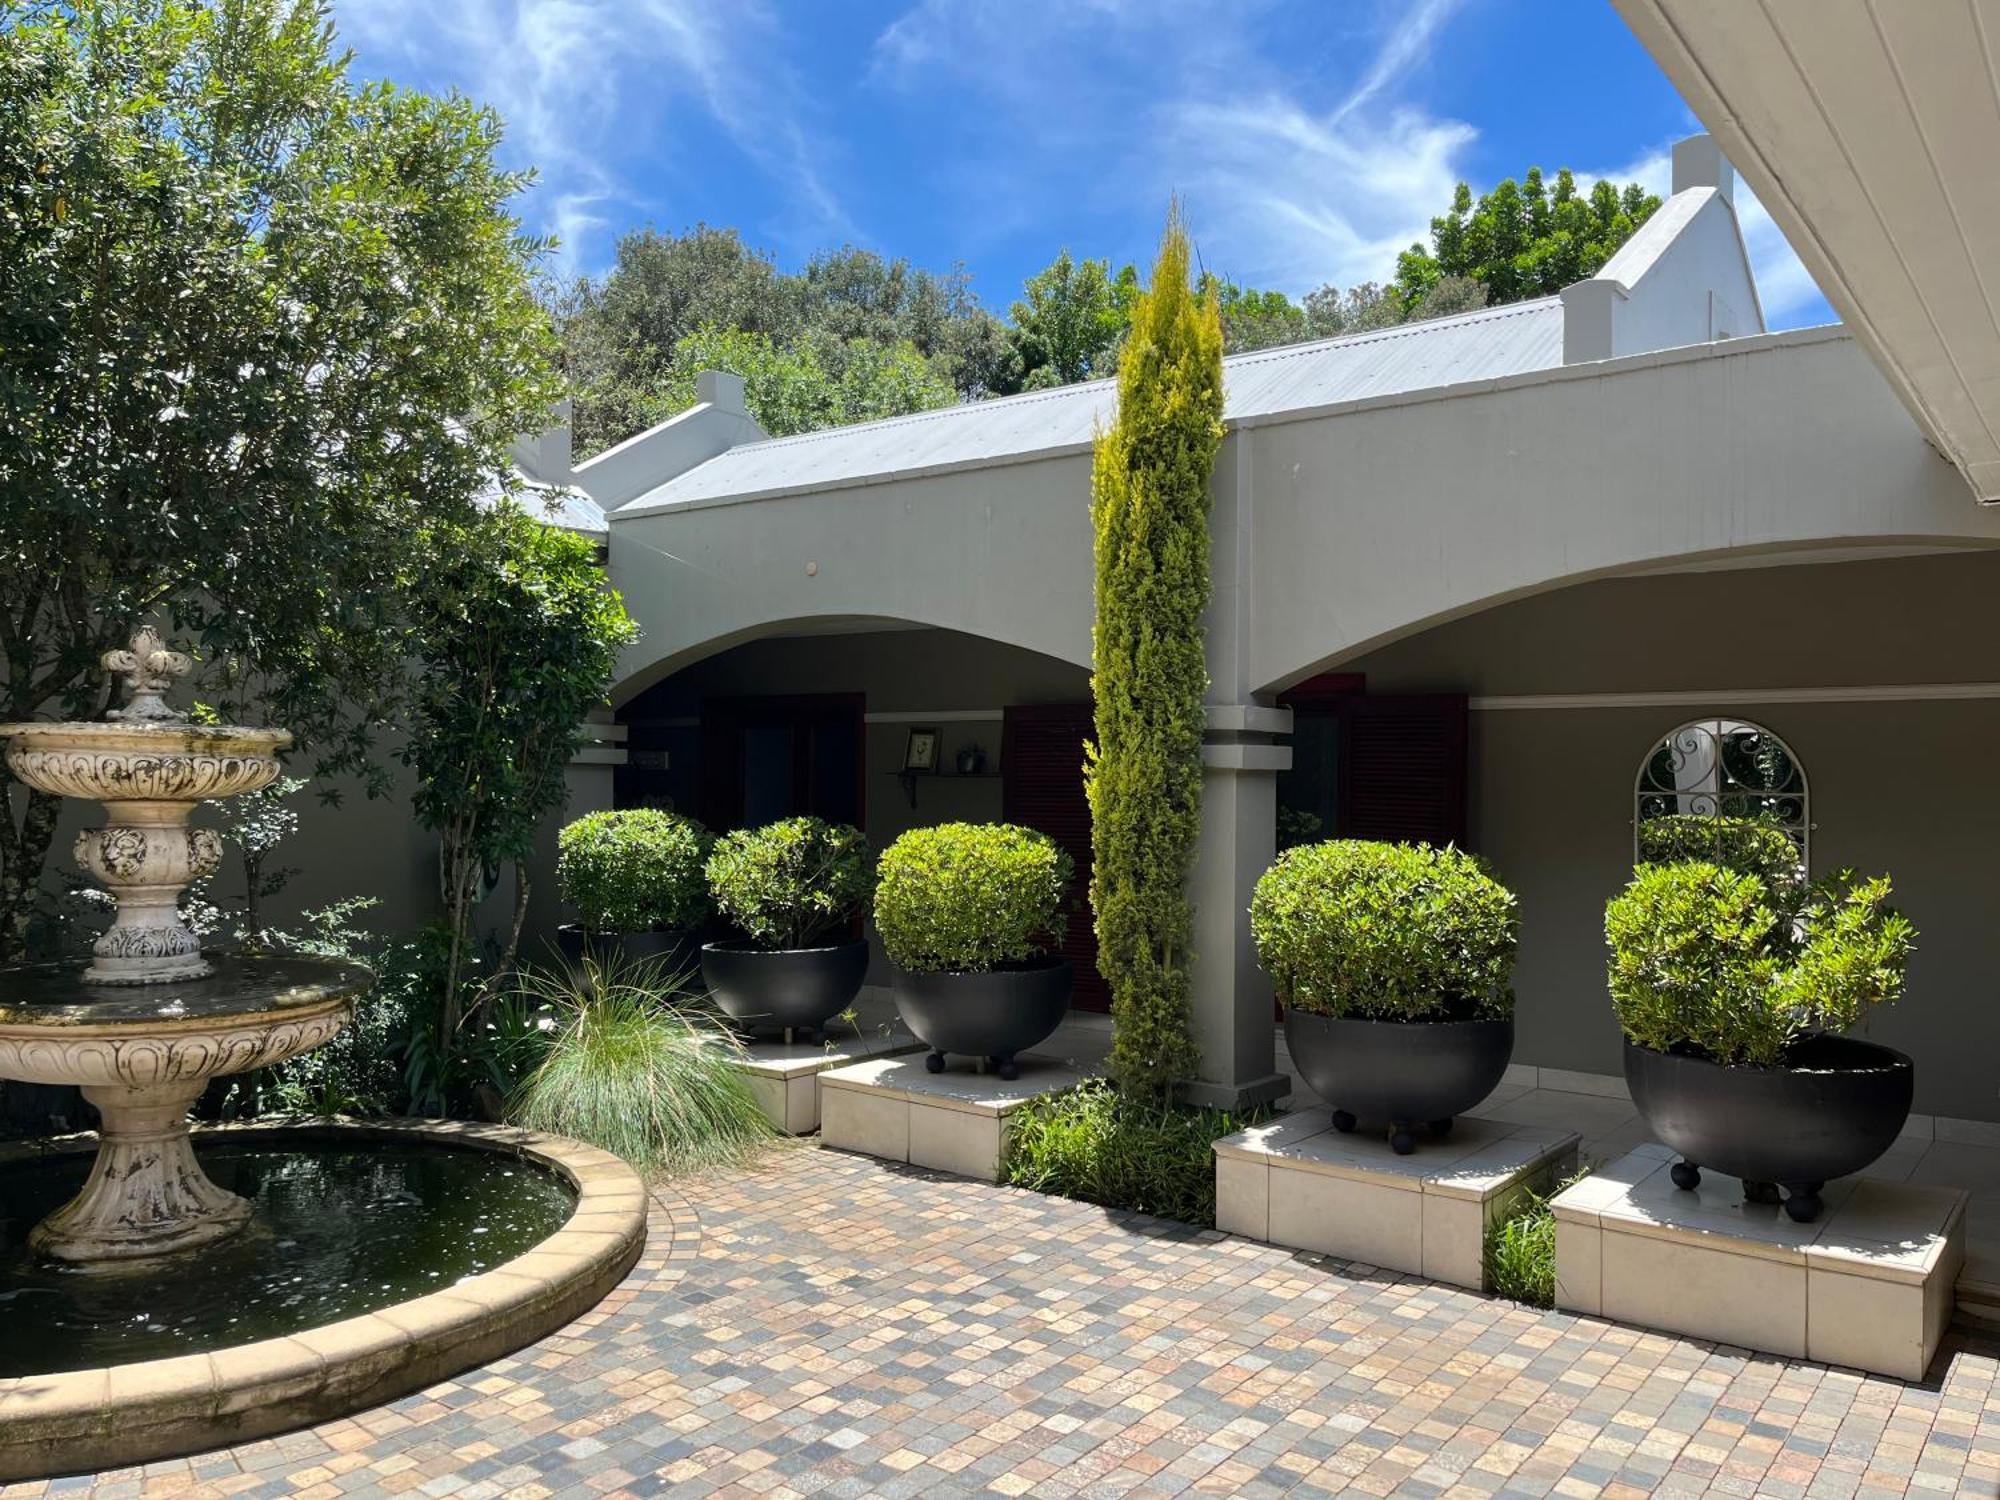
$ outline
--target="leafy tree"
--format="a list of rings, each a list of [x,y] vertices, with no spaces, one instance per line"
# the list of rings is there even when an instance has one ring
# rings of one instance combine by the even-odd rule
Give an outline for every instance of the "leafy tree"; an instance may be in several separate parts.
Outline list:
[[[909,341],[886,346],[861,338],[840,341],[818,335],[781,347],[766,335],[710,326],[697,331],[677,344],[669,371],[654,400],[661,420],[695,401],[695,377],[701,370],[718,369],[744,376],[749,409],[766,431],[778,436],[950,405],[957,393]]]
[[[1307,310],[1280,291],[1247,289],[1220,277],[1203,274],[1201,293],[1216,300],[1223,330],[1225,353],[1238,353],[1295,343],[1309,337]]]
[[[415,639],[420,669],[403,759],[418,773],[413,812],[440,840],[440,892],[450,938],[437,1025],[439,1052],[448,1055],[456,1033],[476,905],[505,865],[515,868],[515,912],[498,975],[511,971],[530,894],[528,863],[538,825],[566,802],[565,768],[582,740],[581,725],[610,688],[619,650],[638,635],[617,594],[605,585],[592,542],[536,520],[510,502],[466,525],[432,531],[422,548],[428,560],[415,601]]]
[[[1167,223],[1150,290],[1139,298],[1118,365],[1118,418],[1096,441],[1092,489],[1096,614],[1093,634],[1095,741],[1086,749],[1086,783],[1092,818],[1092,899],[1101,970],[1111,987],[1115,1034],[1108,1070],[1124,1092],[1161,1100],[1199,1064],[1190,1021],[1189,973],[1192,915],[1185,889],[1199,827],[1206,674],[1202,617],[1209,599],[1209,481],[1222,435],[1222,328],[1216,299],[1198,296],[1189,283],[1189,244],[1177,205]]]
[[[196,648],[220,710],[287,723],[329,772],[364,769],[371,726],[383,721],[403,680],[399,616],[414,534],[465,517],[505,463],[512,434],[538,426],[558,392],[548,326],[528,287],[539,243],[521,236],[507,206],[526,178],[495,167],[500,121],[467,101],[351,82],[320,0],[73,0],[60,6],[0,0],[0,719],[96,715],[106,704],[98,657],[150,617]],[[0,830],[0,960],[21,954],[57,815],[58,800],[9,784]]]
[[[1074,260],[1065,248],[1051,265],[1025,282],[1024,298],[1012,304],[1009,339],[1020,361],[1020,386],[1023,390],[1065,385],[1104,374],[1128,323],[1106,260]]]
[[[1407,306],[1422,304],[1446,277],[1464,277],[1482,284],[1495,304],[1554,294],[1569,284],[1592,276],[1660,205],[1660,198],[1632,182],[1621,189],[1602,179],[1581,195],[1568,168],[1558,172],[1553,192],[1546,187],[1540,168],[1530,168],[1522,182],[1509,178],[1475,201],[1467,183],[1458,183],[1450,211],[1432,220],[1430,249],[1415,244],[1398,258],[1398,284]]]

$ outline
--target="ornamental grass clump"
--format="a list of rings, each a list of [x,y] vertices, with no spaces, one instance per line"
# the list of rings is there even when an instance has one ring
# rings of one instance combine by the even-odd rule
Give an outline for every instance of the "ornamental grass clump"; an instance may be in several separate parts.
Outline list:
[[[601,963],[593,959],[555,971],[524,976],[522,997],[551,1016],[546,1053],[509,1102],[508,1119],[524,1128],[579,1139],[618,1155],[643,1172],[678,1173],[743,1162],[774,1133],[738,1069],[744,1054],[736,1039],[704,1014],[673,999],[690,981],[656,962]]]
[[[1629,886],[1607,905],[1610,992],[1622,1031],[1634,1045],[1659,1052],[1684,1052],[1726,1065],[1783,1066],[1791,1048],[1806,1037],[1849,1030],[1873,1006],[1895,1002],[1901,994],[1916,930],[1887,903],[1892,887],[1887,876],[1863,880],[1845,870],[1812,884],[1768,883],[1757,874],[1701,860],[1639,866]]]
[[[1287,850],[1259,879],[1251,907],[1251,924],[1260,959],[1283,1005],[1314,1015],[1398,1021],[1451,1021],[1508,1017],[1514,1008],[1510,977],[1517,944],[1515,898],[1471,856],[1453,847],[1337,839]]]
[[[874,897],[874,918],[885,950],[892,961],[912,973],[970,973],[1023,964],[1049,951],[1060,942],[1064,904],[1074,871],[1070,856],[1045,835],[1017,825],[953,823],[907,831],[881,855]]]
[[[710,912],[705,868],[712,837],[694,820],[661,810],[637,809],[588,813],[565,826],[558,835],[557,877],[564,899],[576,909],[583,930],[595,934],[653,931],[684,931],[700,927]]]
[[[717,840],[706,864],[706,878],[716,908],[761,949],[802,951],[843,932],[867,908],[873,887],[873,868],[866,839],[857,828],[810,817],[793,817],[755,829],[728,833]]]

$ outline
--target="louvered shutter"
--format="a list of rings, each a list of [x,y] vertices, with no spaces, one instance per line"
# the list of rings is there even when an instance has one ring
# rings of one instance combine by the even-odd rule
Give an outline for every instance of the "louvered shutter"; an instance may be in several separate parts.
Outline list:
[[[1004,819],[1050,835],[1071,857],[1076,871],[1061,951],[1076,966],[1074,1004],[1079,1010],[1108,1011],[1110,994],[1096,967],[1096,943],[1089,904],[1091,857],[1090,818],[1083,777],[1083,744],[1093,731],[1093,711],[1085,704],[1015,705],[1004,710],[1001,774]]]
[[[1462,694],[1381,696],[1360,694],[1340,702],[1347,729],[1343,747],[1341,837],[1465,845],[1467,830],[1467,700]]]

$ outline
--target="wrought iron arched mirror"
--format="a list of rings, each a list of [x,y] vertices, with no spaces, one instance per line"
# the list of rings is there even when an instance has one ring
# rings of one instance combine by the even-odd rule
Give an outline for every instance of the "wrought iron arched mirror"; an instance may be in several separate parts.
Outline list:
[[[1809,873],[1811,824],[1808,779],[1800,761],[1782,739],[1757,723],[1717,716],[1684,723],[1655,743],[1642,764],[1635,784],[1634,855],[1637,863],[1699,858],[1730,864],[1731,845],[1753,825],[1780,830],[1797,848],[1800,875]]]

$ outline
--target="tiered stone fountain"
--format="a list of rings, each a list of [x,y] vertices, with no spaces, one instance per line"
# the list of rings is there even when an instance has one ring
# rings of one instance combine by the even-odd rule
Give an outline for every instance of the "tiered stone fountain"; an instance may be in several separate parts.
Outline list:
[[[323,1044],[349,1021],[353,999],[372,979],[359,965],[306,959],[207,958],[177,910],[188,882],[217,869],[223,851],[216,832],[188,825],[197,804],[257,790],[278,776],[276,753],[292,740],[286,730],[190,724],[162,696],[191,663],[146,628],[103,662],[128,682],[126,705],[101,722],[0,724],[8,768],[39,791],[103,802],[106,822],[77,836],[74,856],[117,897],[116,920],[96,942],[88,969],[45,964],[0,971],[0,1078],[78,1086],[103,1120],[95,1165],[80,1195],[36,1226],[30,1241],[42,1254],[72,1263],[130,1259],[182,1250],[233,1234],[251,1217],[248,1203],[210,1182],[192,1151],[186,1112],[213,1077],[261,1067]]]

